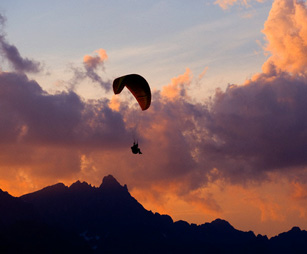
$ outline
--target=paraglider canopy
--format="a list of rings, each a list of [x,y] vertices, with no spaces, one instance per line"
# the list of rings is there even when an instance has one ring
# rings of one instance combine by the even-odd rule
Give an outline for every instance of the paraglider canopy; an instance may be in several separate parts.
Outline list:
[[[137,74],[129,74],[124,76],[116,78],[113,82],[113,90],[115,94],[119,94],[123,89],[126,86],[130,91],[136,99],[142,110],[144,110],[148,109],[151,103],[151,91],[149,86],[146,80],[141,76]]]

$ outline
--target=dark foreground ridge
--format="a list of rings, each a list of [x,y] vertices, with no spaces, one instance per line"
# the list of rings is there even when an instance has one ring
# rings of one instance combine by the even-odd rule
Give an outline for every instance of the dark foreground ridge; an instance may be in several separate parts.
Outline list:
[[[234,228],[226,221],[220,219],[201,225],[190,224],[184,221],[173,222],[172,218],[167,215],[162,215],[148,211],[130,195],[126,186],[121,186],[114,177],[110,175],[103,178],[102,184],[98,187],[94,187],[84,182],[77,181],[69,187],[60,183],[29,194],[24,195],[18,198],[0,190],[0,253],[132,253],[136,254],[159,253],[187,253],[191,254],[208,253],[307,253],[307,232],[296,227],[271,239],[261,235],[256,236],[252,231],[248,232],[239,231]]]

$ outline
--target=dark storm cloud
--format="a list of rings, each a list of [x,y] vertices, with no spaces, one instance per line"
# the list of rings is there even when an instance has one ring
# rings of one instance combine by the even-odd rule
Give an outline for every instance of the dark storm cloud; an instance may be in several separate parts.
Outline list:
[[[268,178],[268,174],[274,172],[286,175],[292,172],[304,171],[307,164],[307,80],[304,75],[295,75],[276,70],[273,65],[270,72],[262,73],[255,76],[243,85],[229,85],[225,91],[218,89],[212,99],[201,103],[193,103],[184,96],[177,96],[170,99],[165,95],[155,94],[151,109],[148,113],[147,124],[157,127],[150,128],[151,134],[150,139],[153,145],[158,151],[152,150],[155,157],[166,158],[161,171],[155,171],[156,175],[164,179],[174,180],[183,177],[187,189],[197,188],[208,182],[220,179],[227,179],[233,182],[246,183],[250,181],[262,181]]]
[[[2,56],[5,58],[14,69],[15,71],[22,72],[36,73],[40,71],[41,71],[42,68],[40,63],[36,61],[27,58],[23,58],[20,54],[17,48],[13,45],[7,42],[5,37],[4,28],[5,22],[5,18],[4,16],[0,14],[0,25],[1,29],[0,38],[0,48]]]
[[[105,99],[98,101],[83,101],[74,91],[49,94],[42,89],[37,82],[28,79],[25,74],[18,73],[0,72],[0,144],[1,152],[0,156],[1,162],[0,173],[8,170],[17,171],[38,179],[69,177],[79,173],[82,169],[82,157],[95,152],[102,153],[112,151],[116,154],[119,150],[127,145],[129,139],[122,115],[118,112],[112,111],[108,105],[109,101]]]
[[[307,82],[305,77],[292,75],[282,72],[273,74],[260,74],[257,78],[243,86],[230,85],[225,92],[218,90],[210,106],[207,116],[202,120],[204,129],[207,133],[200,146],[204,157],[212,167],[216,167],[224,175],[238,181],[248,178],[255,179],[263,177],[267,172],[278,171],[283,171],[307,165]]]
[[[31,144],[49,144],[82,146],[84,144],[103,147],[108,139],[113,136],[115,142],[118,141],[119,133],[125,134],[125,130],[122,118],[118,113],[110,110],[106,100],[94,103],[96,104],[83,102],[77,94],[73,92],[63,92],[52,95],[47,93],[34,81],[29,80],[24,74],[10,73],[0,73],[0,119],[2,124],[0,128],[0,137],[2,141],[12,142],[16,141]],[[117,131],[116,135],[111,133]]]
[[[14,69],[15,70],[19,72],[23,72],[36,73],[41,71],[41,64],[38,62],[27,58],[23,58],[20,54],[17,48],[13,45],[12,45],[5,41],[4,37],[0,37],[0,46],[3,57],[6,58],[11,65]]]

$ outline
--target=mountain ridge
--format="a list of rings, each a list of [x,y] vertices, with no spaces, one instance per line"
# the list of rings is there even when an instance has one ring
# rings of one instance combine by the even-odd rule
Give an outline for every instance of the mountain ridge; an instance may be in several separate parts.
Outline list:
[[[76,181],[68,187],[61,183],[46,187],[40,190],[17,197],[12,196],[6,192],[0,191],[0,225],[5,225],[0,232],[0,253],[12,253],[9,248],[20,248],[17,252],[24,252],[24,249],[30,249],[29,253],[40,253],[55,240],[58,244],[52,244],[55,251],[50,253],[67,253],[67,248],[75,249],[73,253],[203,253],[279,253],[286,250],[290,253],[303,253],[307,251],[307,232],[297,227],[269,239],[267,236],[255,235],[253,231],[246,232],[235,229],[229,222],[219,219],[200,225],[193,224],[183,221],[175,221],[168,215],[161,215],[145,209],[135,198],[131,196],[126,185],[122,186],[112,175],[104,176],[100,187],[95,187],[85,182]],[[18,237],[18,243],[14,242],[16,233]],[[19,232],[28,232],[23,235]],[[1,241],[1,236],[6,236]]]

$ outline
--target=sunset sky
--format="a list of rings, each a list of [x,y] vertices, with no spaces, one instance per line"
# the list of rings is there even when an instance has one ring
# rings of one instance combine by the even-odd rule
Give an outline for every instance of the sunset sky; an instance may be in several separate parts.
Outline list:
[[[2,0],[0,5],[0,188],[15,197],[60,182],[69,185],[79,179],[99,187],[104,176],[111,174],[123,185],[127,184],[129,191],[146,209],[171,215],[174,220],[185,220],[191,223],[201,224],[219,218],[225,219],[238,229],[272,236],[297,226],[307,231],[307,3],[302,0],[199,0],[192,1],[174,0],[118,0],[114,1],[88,0],[43,1],[37,0]],[[152,89],[152,104],[148,110],[142,112],[127,89],[119,95],[113,95],[112,84],[114,78],[130,73],[137,73],[145,77]],[[138,139],[143,155],[133,155],[130,149],[134,139]]]

